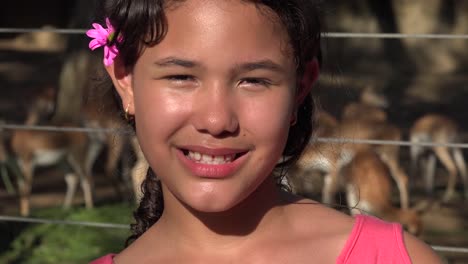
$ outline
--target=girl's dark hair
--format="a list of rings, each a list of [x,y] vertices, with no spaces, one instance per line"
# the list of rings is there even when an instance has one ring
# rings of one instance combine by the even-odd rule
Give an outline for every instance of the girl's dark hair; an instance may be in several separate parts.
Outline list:
[[[102,8],[101,23],[107,16],[116,30],[115,36],[123,35],[123,39],[117,37],[113,40],[119,51],[119,56],[125,68],[131,71],[145,47],[156,45],[162,41],[166,34],[168,27],[164,9],[185,1],[178,0],[104,0]],[[252,2],[263,10],[273,11],[287,31],[297,68],[298,89],[307,64],[316,58],[321,63],[320,41],[321,27],[319,0],[241,0],[247,2]],[[127,245],[140,236],[159,219],[163,211],[163,200],[161,184],[150,168],[142,185],[143,197],[138,208],[134,213],[136,223],[131,225],[132,234],[127,240]],[[276,166],[276,170],[284,171],[297,160],[308,143],[312,134],[313,101],[309,93],[300,105],[297,112],[297,123],[290,128],[286,146],[283,152],[283,161]]]

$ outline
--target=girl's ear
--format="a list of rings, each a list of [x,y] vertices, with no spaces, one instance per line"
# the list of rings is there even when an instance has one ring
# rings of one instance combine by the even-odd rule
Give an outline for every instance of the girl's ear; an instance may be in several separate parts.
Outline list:
[[[117,91],[121,98],[122,104],[122,108],[130,115],[134,115],[135,111],[134,110],[134,96],[132,82],[132,77],[131,73],[126,70],[121,60],[117,57],[114,61],[114,63],[109,66],[105,67],[107,72],[111,78],[114,85]]]
[[[300,79],[299,88],[296,97],[296,108],[300,105],[311,90],[314,84],[317,80],[320,72],[319,65],[317,58],[314,58],[305,65],[305,68],[304,73],[301,80]]]

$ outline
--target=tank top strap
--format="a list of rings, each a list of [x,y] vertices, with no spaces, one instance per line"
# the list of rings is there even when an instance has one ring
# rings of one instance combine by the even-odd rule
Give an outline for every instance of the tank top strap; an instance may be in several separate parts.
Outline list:
[[[108,254],[106,255],[101,257],[89,263],[90,264],[113,264],[113,257],[116,255],[114,254]]]
[[[395,263],[412,264],[403,241],[403,231],[401,225],[397,223],[389,223],[371,216],[361,215],[357,215],[354,226],[342,251],[337,259],[337,264],[351,264],[358,263],[362,264],[371,263]]]

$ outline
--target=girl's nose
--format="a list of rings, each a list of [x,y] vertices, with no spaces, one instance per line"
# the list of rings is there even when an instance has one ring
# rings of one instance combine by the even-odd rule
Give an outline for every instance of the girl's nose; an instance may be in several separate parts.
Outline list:
[[[224,136],[236,133],[239,128],[239,122],[236,109],[234,105],[235,104],[235,100],[234,96],[229,89],[225,89],[221,87],[214,87],[211,89],[202,89],[196,99],[194,110],[194,125],[197,130],[203,133],[208,133],[214,136]]]

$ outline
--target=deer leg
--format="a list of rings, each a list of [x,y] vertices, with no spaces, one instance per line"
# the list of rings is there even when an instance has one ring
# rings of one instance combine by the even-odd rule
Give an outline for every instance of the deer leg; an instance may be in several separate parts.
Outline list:
[[[83,168],[85,161],[84,161],[80,163],[72,156],[68,156],[68,161],[70,165],[73,169],[75,177],[79,180],[84,196],[86,208],[91,209],[89,208],[93,208],[92,187],[92,180],[90,174],[86,174],[83,172]],[[76,182],[74,188],[76,189]]]
[[[89,141],[89,143],[88,147],[86,151],[85,158],[84,170],[86,174],[92,174],[93,166],[98,156],[102,150],[104,145],[102,141],[102,140],[94,138]]]
[[[464,159],[462,151],[460,149],[456,148],[457,149],[453,149],[453,154],[455,162],[463,182],[464,192],[465,199],[468,199],[468,178],[465,160]]]
[[[449,201],[454,197],[455,193],[455,189],[457,177],[457,169],[455,164],[447,148],[443,147],[434,147],[434,151],[437,156],[441,162],[445,167],[449,173],[447,185],[445,193],[443,197],[443,202],[447,202]]]
[[[143,153],[138,142],[136,137],[132,137],[132,146],[134,150],[137,160],[133,168],[132,167],[131,175],[134,194],[135,200],[138,204],[139,202],[143,196],[141,189],[141,185],[146,176],[147,171],[149,167],[149,166]]]
[[[20,167],[22,172],[23,177],[19,176],[17,177],[18,184],[18,188],[20,199],[20,216],[29,216],[30,212],[30,196],[32,187],[32,183],[34,170],[34,163],[30,160],[25,161],[18,161]]]
[[[84,195],[85,201],[85,205],[87,209],[90,209],[94,207],[93,197],[92,192],[92,186],[91,182],[92,180],[89,175],[86,175],[86,176],[82,174],[80,177],[81,179],[81,185]]]
[[[134,188],[132,178],[132,172],[134,165],[135,167],[135,162],[133,159],[135,158],[135,154],[128,138],[124,138],[124,145],[125,149],[123,151],[121,155],[122,172],[121,173],[123,180],[125,193],[129,201],[135,200],[134,199]]]
[[[71,206],[74,195],[75,195],[78,182],[78,179],[76,174],[74,173],[66,173],[64,177],[67,187],[65,198],[63,206],[64,209],[69,209]]]
[[[411,145],[410,150],[410,174],[413,179],[416,177],[417,177],[419,165],[419,159],[423,151],[423,147],[421,146],[415,145]],[[415,140],[411,140],[412,143],[417,143],[417,141]]]
[[[347,206],[349,207],[351,216],[354,216],[363,212],[358,208],[359,200],[359,191],[357,187],[352,184],[348,183],[347,185],[346,183],[346,192]]]
[[[409,209],[409,200],[408,181],[408,177],[401,167],[397,163],[396,159],[390,158],[389,158],[384,155],[385,156],[381,156],[382,160],[386,163],[391,173],[392,178],[394,179],[397,185],[399,192],[401,208],[404,209]]]
[[[108,151],[105,170],[106,175],[112,183],[118,197],[123,197],[124,192],[121,189],[120,183],[118,177],[118,173],[117,169],[119,160],[123,157],[123,150],[125,142],[123,137],[121,136],[108,135],[107,141]]]
[[[338,190],[338,183],[339,185],[338,178],[338,173],[334,168],[333,170],[326,174],[324,180],[324,184],[322,192],[322,203],[323,203],[329,206],[333,204],[334,202],[334,197],[336,193]]]
[[[436,164],[436,156],[433,154],[429,154],[425,165],[426,167],[424,175],[425,185],[425,190],[427,195],[431,197],[433,195],[434,187],[435,172]]]

